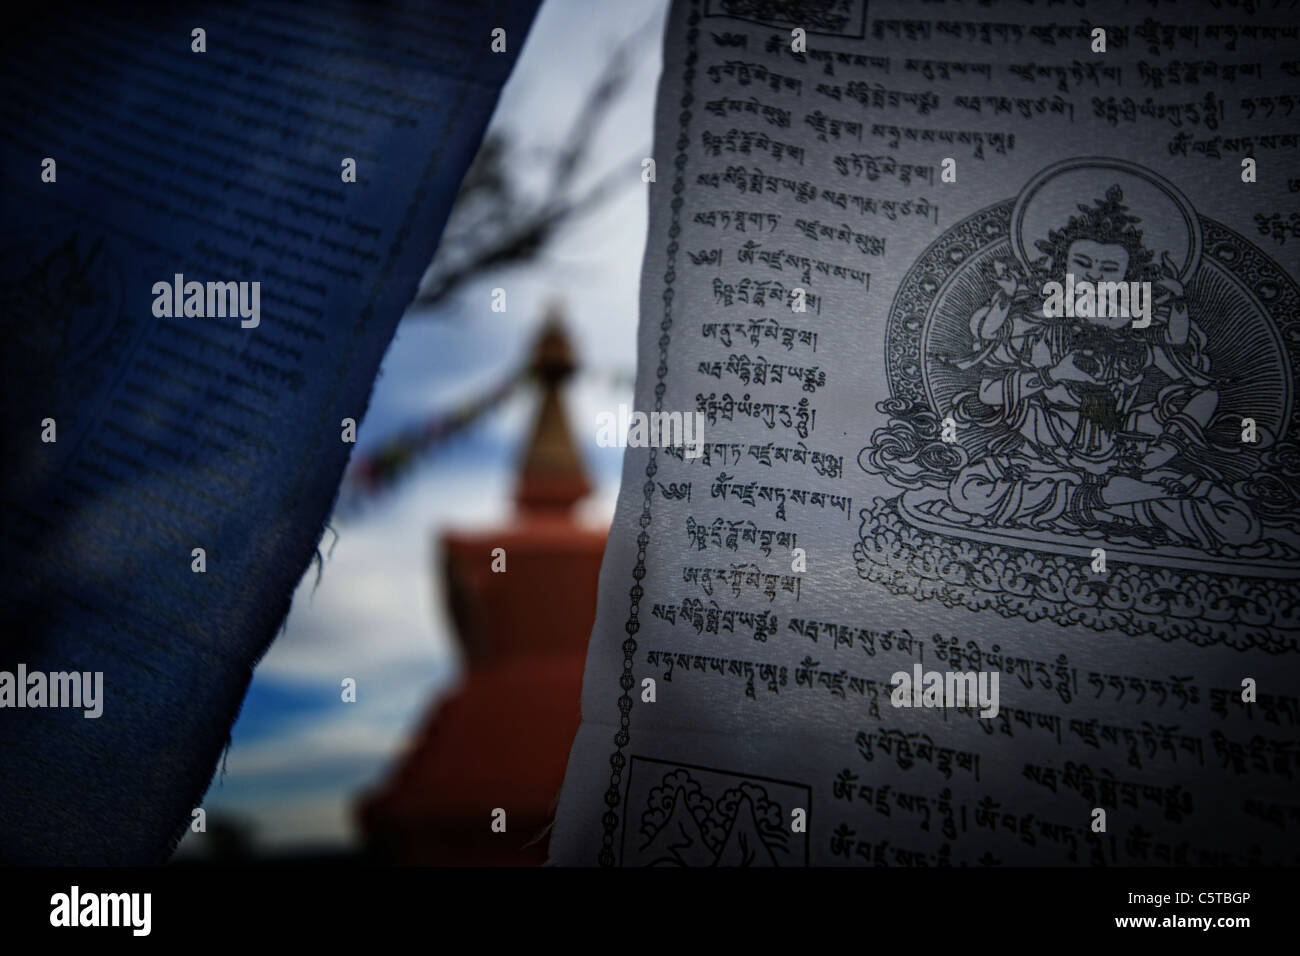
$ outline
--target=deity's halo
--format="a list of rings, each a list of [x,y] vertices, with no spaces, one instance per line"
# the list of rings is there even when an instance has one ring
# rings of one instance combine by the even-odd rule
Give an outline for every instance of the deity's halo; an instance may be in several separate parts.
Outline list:
[[[1167,252],[1178,269],[1178,280],[1186,282],[1198,266],[1201,250],[1201,233],[1198,216],[1188,199],[1169,181],[1146,168],[1124,160],[1102,157],[1083,157],[1052,164],[1032,178],[1018,196],[1012,212],[1010,230],[1013,251],[1023,267],[1032,275],[1034,260],[1041,256],[1034,242],[1047,239],[1049,230],[1064,228],[1071,217],[1079,215],[1079,205],[1090,206],[1104,197],[1110,186],[1119,185],[1129,214],[1138,217],[1145,247],[1153,252],[1157,264]]]

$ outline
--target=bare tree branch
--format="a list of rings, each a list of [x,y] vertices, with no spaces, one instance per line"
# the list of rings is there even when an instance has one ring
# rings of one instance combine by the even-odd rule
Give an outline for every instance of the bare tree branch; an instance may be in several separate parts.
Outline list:
[[[624,93],[631,78],[636,49],[645,47],[648,22],[622,41],[611,54],[575,116],[561,147],[543,152],[549,161],[544,198],[529,200],[519,196],[518,180],[509,168],[523,150],[499,132],[486,137],[462,184],[438,253],[413,304],[413,315],[425,315],[465,284],[490,271],[519,266],[530,261],[571,221],[607,202],[619,190],[638,183],[639,160],[628,159],[576,195],[573,185],[589,167],[596,132]]]
[[[549,204],[524,221],[513,224],[509,230],[476,250],[472,257],[463,264],[436,275],[423,292],[414,300],[413,305],[427,308],[445,299],[465,283],[490,270],[519,265],[533,259],[566,222],[602,204],[616,191],[638,181],[636,173],[639,163],[635,161],[625,164],[609,174],[581,196]]]

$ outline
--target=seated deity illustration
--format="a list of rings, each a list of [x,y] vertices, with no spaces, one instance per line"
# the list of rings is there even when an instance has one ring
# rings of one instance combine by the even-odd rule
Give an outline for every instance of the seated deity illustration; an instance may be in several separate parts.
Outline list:
[[[894,509],[905,524],[966,538],[1055,551],[1113,547],[1130,556],[1156,552],[1183,567],[1231,567],[1241,573],[1300,575],[1300,448],[1287,439],[1297,336],[1281,328],[1295,318],[1276,307],[1298,295],[1294,282],[1244,238],[1201,216],[1172,184],[1143,167],[1117,160],[1093,158],[1060,163],[1039,173],[1017,197],[968,218],[939,239],[906,276],[895,299],[886,345],[891,397],[877,408],[890,418],[858,456],[862,467],[902,489]],[[1095,303],[1062,309],[1059,291],[1122,282],[1126,291],[1147,290],[1146,313]]]
[[[1148,282],[1158,291],[1149,327],[1135,330],[1133,315],[1045,318],[1040,282],[1025,286],[1009,275],[990,302],[971,314],[972,354],[956,364],[979,372],[978,393],[963,397],[964,408],[976,401],[996,413],[970,410],[971,426],[999,431],[986,456],[962,469],[948,488],[952,507],[1002,523],[1094,527],[1105,523],[1165,531],[1168,538],[1212,549],[1222,542],[1249,544],[1259,538],[1260,526],[1249,506],[1236,500],[1210,462],[1214,447],[1207,433],[1219,405],[1205,335],[1190,315],[1182,286],[1170,268],[1156,268],[1135,217],[1128,214],[1120,185],[1111,185],[1105,195],[1036,245],[1045,254],[1047,275],[1065,286],[1067,273],[1090,282]]]

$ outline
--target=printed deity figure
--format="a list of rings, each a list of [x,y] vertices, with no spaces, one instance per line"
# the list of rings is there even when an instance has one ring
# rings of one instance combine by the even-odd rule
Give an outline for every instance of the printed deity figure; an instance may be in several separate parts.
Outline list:
[[[1171,261],[1161,270],[1143,244],[1138,218],[1129,214],[1118,185],[1036,245],[1045,254],[1040,277],[1064,283],[1067,272],[1078,282],[1150,282],[1155,293],[1149,327],[1135,330],[1131,315],[1047,317],[1039,289],[1024,286],[999,262],[998,292],[970,317],[973,353],[956,365],[980,373],[978,392],[966,404],[974,423],[997,431],[985,456],[962,468],[947,491],[951,506],[997,525],[1076,530],[1106,529],[1152,541],[1216,550],[1225,544],[1241,546],[1258,540],[1261,528],[1251,509],[1232,495],[1205,458],[1211,444],[1206,431],[1218,407],[1205,334],[1191,318]]]

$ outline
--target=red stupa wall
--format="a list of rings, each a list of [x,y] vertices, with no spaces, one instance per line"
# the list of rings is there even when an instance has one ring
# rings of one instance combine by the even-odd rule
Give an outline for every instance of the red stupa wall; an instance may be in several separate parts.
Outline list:
[[[534,349],[533,371],[544,390],[537,422],[521,464],[515,518],[502,529],[444,535],[441,543],[449,606],[468,666],[462,686],[426,714],[410,748],[379,789],[361,799],[356,810],[370,856],[382,863],[459,865],[538,865],[546,860],[548,830],[580,716],[580,695],[586,648],[595,614],[597,581],[607,533],[578,525],[571,516],[573,504],[590,490],[564,416],[558,385],[574,369],[567,342],[553,318]],[[492,830],[493,810],[505,810],[506,832]],[[493,571],[494,548],[505,551],[505,572]]]

